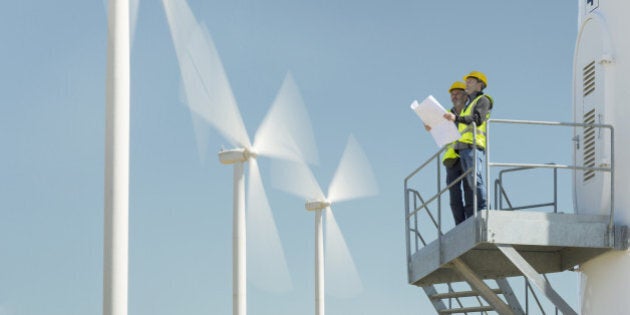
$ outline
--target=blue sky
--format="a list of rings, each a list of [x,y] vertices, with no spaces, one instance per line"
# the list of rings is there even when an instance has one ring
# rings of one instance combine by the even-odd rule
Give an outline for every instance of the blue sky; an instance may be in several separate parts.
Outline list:
[[[266,113],[287,71],[292,73],[310,113],[320,154],[320,164],[313,170],[322,184],[330,181],[349,134],[353,133],[368,155],[380,187],[379,196],[337,205],[335,214],[363,280],[364,292],[354,299],[327,298],[327,314],[426,314],[433,310],[421,290],[406,283],[403,178],[438,149],[408,105],[431,94],[448,107],[447,87],[473,69],[485,72],[489,81],[487,92],[495,98],[494,118],[572,121],[571,98],[572,62],[577,26],[576,1],[287,1],[211,1],[189,0],[191,8],[212,34],[248,129],[254,131]],[[4,154],[0,155],[0,315],[101,314],[102,270],[105,83],[107,25],[103,1],[66,0],[59,2],[25,0],[6,3],[0,13],[2,46],[0,60],[3,101],[0,107],[0,140]],[[145,0],[140,3],[132,55],[129,313],[134,314],[229,314],[231,310],[231,167],[222,166],[214,153],[228,143],[216,133],[209,134],[209,156],[199,159],[190,113],[181,101],[178,65],[161,1]],[[308,314],[313,312],[313,215],[303,210],[303,201],[270,187],[269,162],[261,160],[260,165],[293,279],[294,291],[278,295],[249,286],[249,314]],[[495,140],[502,145],[493,156],[502,162],[570,163],[570,132],[551,137],[548,130],[505,129]],[[576,300],[575,274],[557,280],[571,302]],[[572,211],[569,181],[560,190],[562,211]],[[538,179],[524,178],[518,200],[533,199],[527,188],[538,184]]]

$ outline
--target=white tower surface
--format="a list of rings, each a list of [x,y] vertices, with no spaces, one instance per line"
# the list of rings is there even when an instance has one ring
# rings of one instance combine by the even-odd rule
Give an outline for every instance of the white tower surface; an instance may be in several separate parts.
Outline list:
[[[128,211],[129,189],[129,136],[130,116],[129,112],[130,100],[130,33],[129,0],[110,0],[108,10],[108,49],[106,90],[106,154],[105,158],[104,227],[103,294],[103,315],[126,315],[128,310]]]
[[[630,41],[626,32],[630,29],[630,1],[620,0],[578,0],[579,9],[578,24],[578,35],[574,57],[573,104],[575,121],[600,124],[610,124],[614,126],[614,161],[618,161],[614,166],[614,180],[612,192],[614,192],[614,221],[616,225],[630,225],[630,164],[625,161],[630,160],[630,149],[627,138],[630,134],[630,125],[627,121],[630,117],[630,81]],[[630,308],[627,289],[630,284],[630,251],[610,251],[582,265],[580,292],[581,298],[581,314],[626,314]],[[611,199],[610,174],[602,172],[577,171],[574,178],[574,202],[577,214],[608,214]],[[589,137],[581,130],[576,129],[576,145],[574,155],[576,165],[583,165],[595,167],[607,167],[611,164],[609,131],[595,129],[595,134]]]

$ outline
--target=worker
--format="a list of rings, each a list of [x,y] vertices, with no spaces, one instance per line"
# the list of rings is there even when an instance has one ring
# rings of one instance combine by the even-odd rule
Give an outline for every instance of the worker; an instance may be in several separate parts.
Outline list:
[[[466,84],[465,90],[468,96],[468,101],[462,112],[458,115],[449,112],[444,114],[444,118],[457,123],[461,136],[460,138],[454,145],[455,152],[459,154],[462,171],[466,172],[476,166],[476,175],[473,171],[466,176],[468,184],[472,189],[476,180],[477,210],[487,209],[486,190],[484,179],[485,150],[486,146],[486,121],[489,119],[491,110],[493,107],[493,99],[482,91],[488,86],[487,77],[481,72],[477,71],[473,71],[463,77]],[[473,212],[474,206],[472,202],[465,205],[465,218],[473,216]],[[471,127],[473,121],[476,125],[476,139],[473,139],[473,131]],[[477,160],[474,161],[475,150],[477,155]]]
[[[473,201],[473,193],[466,180],[462,180],[455,182],[463,173],[458,153],[454,149],[454,143],[451,143],[446,150],[441,161],[446,168],[446,179],[447,185],[454,185],[449,188],[450,205],[456,226],[466,219],[465,212],[465,204],[472,205]],[[452,84],[448,90],[453,106],[449,111],[455,115],[459,115],[465,106],[468,99],[467,95],[465,91],[466,86],[464,82],[457,81]],[[425,129],[430,132],[430,127],[425,125]]]

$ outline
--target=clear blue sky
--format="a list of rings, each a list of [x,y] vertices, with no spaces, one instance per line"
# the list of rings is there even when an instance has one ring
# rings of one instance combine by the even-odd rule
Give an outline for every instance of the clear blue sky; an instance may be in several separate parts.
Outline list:
[[[354,299],[327,298],[327,314],[431,314],[432,308],[421,290],[406,283],[403,178],[438,149],[408,105],[431,94],[448,106],[447,86],[473,69],[485,72],[489,81],[487,92],[495,98],[494,118],[571,121],[572,58],[577,28],[577,1],[288,1],[212,1],[190,0],[197,18],[206,24],[215,41],[250,134],[260,122],[269,107],[287,71],[293,72],[311,116],[320,153],[320,164],[314,171],[323,184],[330,181],[349,133],[353,133],[364,148],[374,168],[380,188],[379,196],[338,205],[335,212],[364,283],[364,292]],[[103,1],[20,1],[7,1],[0,12],[0,58],[2,101],[0,116],[0,187],[0,315],[80,315],[101,313],[102,275],[105,89],[107,22]],[[143,0],[140,5],[132,56],[129,314],[138,315],[185,314],[231,314],[231,168],[220,165],[214,152],[227,142],[216,133],[210,134],[209,155],[200,163],[189,111],[181,102],[178,65],[161,1]],[[294,291],[280,295],[249,287],[249,314],[313,314],[313,214],[303,210],[303,201],[271,188],[268,161],[259,162],[293,279]],[[561,145],[546,137],[548,131],[507,130],[496,141],[518,145],[494,155],[502,162],[570,162],[570,133],[561,134]],[[559,280],[561,288],[575,301],[575,276]],[[567,181],[561,189],[565,213],[573,210]],[[524,185],[535,186],[539,179],[526,179]],[[522,194],[515,199],[529,200],[530,195]]]

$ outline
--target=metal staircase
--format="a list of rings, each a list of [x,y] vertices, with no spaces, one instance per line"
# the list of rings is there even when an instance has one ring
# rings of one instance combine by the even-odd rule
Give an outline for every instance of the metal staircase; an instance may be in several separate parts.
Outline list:
[[[405,179],[405,220],[406,224],[408,283],[422,288],[439,314],[529,314],[529,307],[526,296],[525,309],[521,306],[523,298],[519,299],[514,293],[507,279],[511,277],[524,277],[526,285],[525,294],[541,294],[563,314],[578,314],[550,284],[545,274],[571,270],[581,264],[610,250],[628,249],[628,227],[613,225],[613,205],[614,195],[611,194],[610,211],[607,215],[588,215],[558,212],[557,187],[557,171],[562,169],[613,173],[614,163],[607,167],[591,167],[550,164],[486,163],[486,183],[492,167],[503,168],[495,182],[494,202],[495,210],[474,210],[474,216],[454,227],[447,229],[451,211],[447,211],[448,221],[443,220],[441,196],[451,187],[442,187],[440,156],[443,148]],[[553,173],[553,202],[514,207],[505,189],[503,175],[507,172],[527,171],[533,169],[551,169]],[[436,165],[437,180],[435,194],[425,200],[420,192],[426,195],[425,188],[413,182],[419,178],[427,179],[427,174],[418,175],[432,163]],[[488,126],[494,123],[507,123],[583,127],[613,128],[606,125],[490,120]],[[538,297],[534,296],[539,308],[536,314],[545,314]],[[490,133],[488,133],[488,152],[490,156]],[[552,212],[539,211],[544,208],[553,208]],[[496,281],[495,288],[487,284]]]
[[[500,309],[505,309],[515,314],[525,314],[509,283],[506,279],[495,279],[497,288],[491,289],[485,281],[484,284],[491,293],[496,296],[503,296],[500,302],[494,301],[496,303],[500,303],[499,307],[487,303],[482,293],[484,289],[480,290],[472,287],[463,283],[447,283],[445,286],[446,292],[439,293],[437,285],[427,285],[422,287],[424,291],[432,303],[438,314],[464,314],[480,312],[486,313]]]

